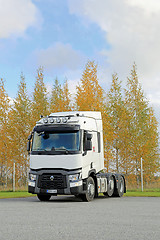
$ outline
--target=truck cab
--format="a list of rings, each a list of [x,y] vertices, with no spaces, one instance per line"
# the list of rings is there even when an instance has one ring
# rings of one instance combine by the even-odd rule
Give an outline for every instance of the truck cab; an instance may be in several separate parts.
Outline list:
[[[37,194],[38,198],[43,201],[49,200],[51,196],[59,194],[70,195],[70,194],[78,196],[82,198],[82,200],[91,201],[101,191],[102,185],[101,182],[103,181],[104,188],[102,191],[107,192],[108,188],[108,179],[109,175],[103,177],[100,173],[104,168],[103,140],[102,121],[101,112],[80,111],[82,112],[62,112],[50,114],[48,117],[41,118],[37,123],[28,139],[28,145],[27,149],[30,155],[30,166],[28,190],[31,193]],[[115,188],[116,177],[112,181],[112,188]],[[123,186],[125,187],[124,182],[123,180]]]

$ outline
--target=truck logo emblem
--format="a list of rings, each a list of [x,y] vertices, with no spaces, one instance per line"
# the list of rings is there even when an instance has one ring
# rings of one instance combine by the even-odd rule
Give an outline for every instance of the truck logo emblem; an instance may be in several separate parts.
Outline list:
[[[50,179],[52,182],[54,180],[54,176],[51,176]]]

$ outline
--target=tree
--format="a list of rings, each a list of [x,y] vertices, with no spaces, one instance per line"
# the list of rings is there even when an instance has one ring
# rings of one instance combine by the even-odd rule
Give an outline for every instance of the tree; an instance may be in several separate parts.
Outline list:
[[[31,112],[32,112],[31,116],[32,128],[35,124],[37,120],[38,121],[41,115],[46,116],[49,114],[49,105],[47,95],[47,90],[44,83],[44,79],[43,68],[40,67],[37,71],[37,75],[32,98],[31,108]]]
[[[104,98],[103,94],[103,90],[99,84],[98,82],[97,71],[97,66],[94,61],[88,61],[85,67],[85,69],[82,75],[82,77],[80,81],[80,83],[77,87],[77,91],[75,99],[76,105],[78,110],[81,111],[101,111],[103,107],[103,102]]]
[[[54,82],[54,83],[51,95],[50,104],[50,112],[55,112],[70,111],[71,109],[71,104],[70,95],[68,87],[68,84],[67,79],[64,83],[62,87],[58,80],[57,77]]]
[[[152,151],[150,146],[146,144],[146,139],[149,139],[150,137],[149,125],[150,113],[149,103],[148,102],[144,95],[142,88],[138,80],[136,65],[134,64],[132,69],[131,72],[131,76],[128,78],[127,83],[127,88],[125,91],[125,99],[127,110],[129,114],[128,137],[129,135],[130,144],[129,149],[130,147],[130,156],[132,163],[134,167],[134,171],[136,176],[137,187],[138,187],[140,179],[140,171],[141,165],[140,167],[141,158],[143,158],[143,161],[146,162],[148,154]],[[155,167],[153,172],[157,171]],[[155,127],[155,132],[157,132],[156,128]],[[156,139],[153,141],[157,141]]]
[[[159,140],[158,127],[158,123],[155,117],[153,109],[150,106],[148,114],[148,125],[145,142],[143,149],[143,164],[144,176],[144,180],[148,183],[152,182],[154,178],[155,173],[159,171],[160,167],[159,148]]]
[[[0,125],[1,129],[0,138],[0,181],[3,185],[5,183],[7,187],[7,174],[11,165],[10,143],[10,139],[8,134],[9,128],[8,120],[9,110],[9,98],[6,92],[3,79],[0,79]]]
[[[31,131],[31,120],[30,122],[31,111],[30,106],[31,108],[31,103],[27,94],[27,90],[25,80],[25,78],[22,73],[20,77],[21,78],[20,83],[18,87],[18,91],[17,96],[14,100],[14,103],[10,112],[9,118],[10,126],[10,131],[9,131],[12,144],[12,151],[11,149],[13,159],[16,164],[16,168],[17,180],[21,181],[21,184],[27,184],[27,176],[29,164],[27,151],[26,149],[27,139]]]
[[[68,84],[68,83],[67,79],[66,79],[63,85],[62,92],[63,106],[63,111],[70,111],[72,110],[71,101],[71,95],[69,91]]]
[[[122,94],[121,82],[120,82],[116,73],[112,77],[112,82],[111,87],[107,95],[107,100],[105,108],[106,109],[106,113],[108,117],[108,120],[105,119],[105,123],[106,122],[108,126],[106,126],[105,131],[106,141],[105,143],[109,148],[112,153],[112,162],[114,162],[116,167],[116,171],[119,172],[120,164],[120,153],[122,146],[123,142],[122,141],[122,137],[125,125],[124,118],[125,111],[126,111]]]

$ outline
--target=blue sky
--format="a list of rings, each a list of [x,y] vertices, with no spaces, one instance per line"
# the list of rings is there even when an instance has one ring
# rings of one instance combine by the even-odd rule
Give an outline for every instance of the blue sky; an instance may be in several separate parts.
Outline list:
[[[29,90],[32,90],[37,69],[40,65],[44,66],[45,80],[50,86],[56,76],[62,80],[71,76],[72,80],[79,78],[84,66],[88,59],[94,59],[97,52],[104,48],[108,48],[109,46],[105,39],[105,34],[96,23],[89,23],[85,25],[81,18],[69,12],[69,6],[68,1],[64,0],[29,1],[25,0],[24,3],[29,2],[34,5],[38,12],[38,21],[35,26],[34,24],[30,26],[26,27],[25,31],[20,34],[14,34],[14,26],[13,31],[8,37],[0,38],[0,77],[4,78],[7,91],[10,97],[16,97],[17,85],[19,82],[21,71],[25,76]],[[57,65],[53,63],[49,66],[39,59],[39,54],[45,54],[46,49],[51,49],[51,57],[60,63]],[[70,59],[71,63],[65,62],[61,59],[56,59],[62,52],[56,52],[56,56],[52,55],[55,51],[56,46],[59,46],[59,51],[64,51],[68,49],[67,53],[71,52],[75,59]],[[19,1],[15,0],[15,2],[19,3]],[[66,59],[71,57],[66,56]],[[71,68],[72,73],[69,72]],[[16,33],[16,27],[15,32]]]
[[[159,109],[160,105],[160,90],[158,86],[160,85],[160,63],[159,59],[160,53],[160,2],[157,0],[98,0],[4,0],[0,0],[0,77],[4,79],[8,95],[13,99],[16,95],[21,72],[25,75],[26,80],[29,93],[33,90],[37,67],[44,66],[45,82],[49,91],[56,76],[62,83],[65,78],[68,79],[71,92],[74,93],[76,85],[80,78],[88,59],[93,60],[98,64],[98,75],[100,84],[106,89],[110,86],[111,78],[113,73],[117,72],[120,79],[124,83],[128,75],[134,62],[136,62],[138,69],[139,79],[148,98],[155,109]]]

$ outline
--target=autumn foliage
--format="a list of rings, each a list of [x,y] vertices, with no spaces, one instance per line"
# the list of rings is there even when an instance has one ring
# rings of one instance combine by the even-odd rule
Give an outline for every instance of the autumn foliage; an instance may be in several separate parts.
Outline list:
[[[0,124],[1,128],[0,145],[0,185],[5,187],[12,183],[13,163],[16,163],[16,186],[22,186],[27,185],[27,177],[29,165],[29,160],[26,149],[27,139],[35,124],[39,119],[41,115],[45,116],[53,112],[70,111],[74,110],[83,111],[101,111],[103,119],[103,124],[105,167],[106,171],[120,172],[124,174],[128,183],[135,184],[139,187],[140,181],[140,167],[141,158],[143,159],[144,179],[145,183],[147,184],[155,180],[155,174],[159,172],[160,167],[159,156],[159,147],[158,124],[154,112],[146,98],[138,79],[136,65],[134,64],[132,68],[131,73],[127,80],[127,86],[123,88],[117,74],[113,74],[110,88],[107,92],[100,86],[97,71],[97,64],[93,61],[88,61],[85,67],[80,80],[76,88],[76,92],[73,97],[69,91],[67,79],[62,85],[56,77],[53,83],[52,90],[48,94],[44,79],[43,67],[38,69],[34,85],[33,93],[29,96],[24,75],[21,73],[17,94],[12,104],[6,92],[4,80],[0,78]]]

